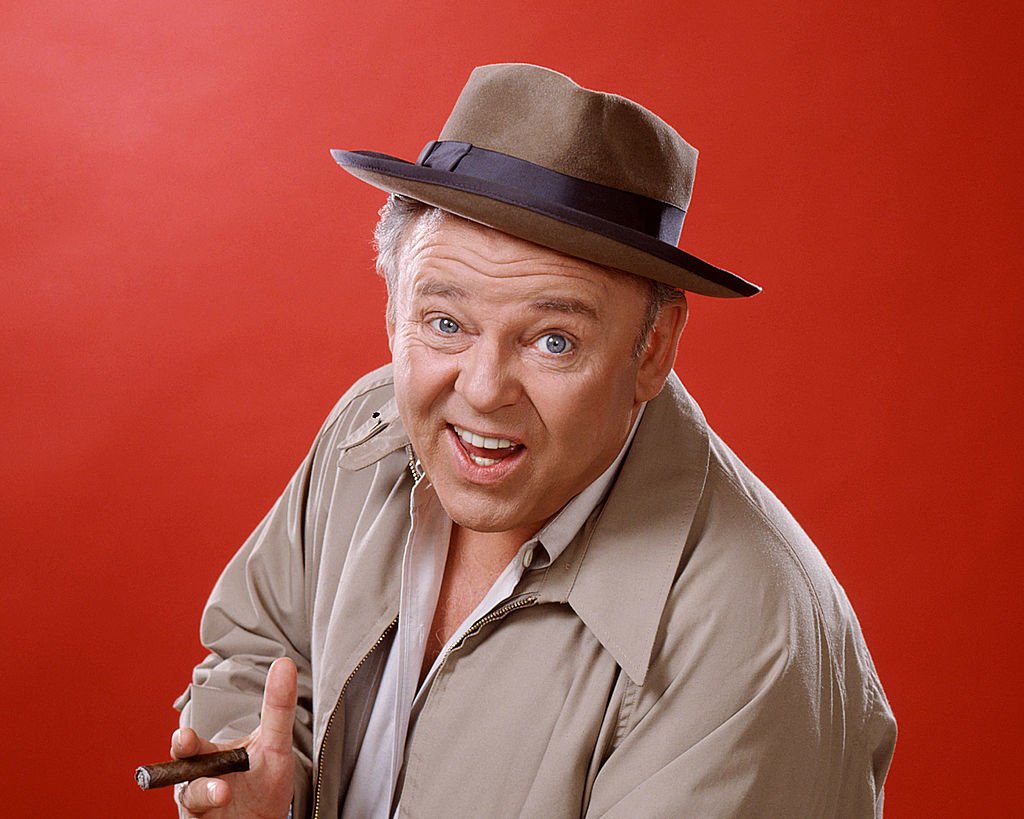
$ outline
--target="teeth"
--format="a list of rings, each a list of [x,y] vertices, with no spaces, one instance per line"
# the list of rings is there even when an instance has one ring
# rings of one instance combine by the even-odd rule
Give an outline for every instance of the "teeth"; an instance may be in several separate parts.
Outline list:
[[[500,459],[493,459],[481,457],[470,455],[471,460],[475,463],[480,466],[489,466],[498,463]]]
[[[459,437],[464,441],[470,444],[481,448],[490,449],[506,449],[513,446],[513,442],[507,439],[485,437],[464,429],[458,427],[454,427]]]

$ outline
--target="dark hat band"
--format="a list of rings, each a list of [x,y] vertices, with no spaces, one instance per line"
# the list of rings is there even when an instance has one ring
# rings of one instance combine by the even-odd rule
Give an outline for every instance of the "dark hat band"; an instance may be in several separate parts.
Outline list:
[[[481,148],[465,142],[449,141],[431,141],[423,148],[416,165],[523,190],[549,201],[637,231],[674,246],[678,244],[686,210],[648,197],[570,176],[510,155]]]

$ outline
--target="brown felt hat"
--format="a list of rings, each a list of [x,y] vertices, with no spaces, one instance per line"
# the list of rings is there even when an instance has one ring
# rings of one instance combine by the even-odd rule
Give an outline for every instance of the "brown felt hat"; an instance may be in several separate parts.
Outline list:
[[[415,163],[377,152],[332,150],[333,157],[349,173],[383,190],[409,197],[557,251],[713,297],[752,296],[760,287],[677,248],[692,189],[697,153],[675,130],[650,111],[623,97],[582,88],[560,73],[530,64],[502,64],[477,67],[472,73],[438,139],[428,143]]]

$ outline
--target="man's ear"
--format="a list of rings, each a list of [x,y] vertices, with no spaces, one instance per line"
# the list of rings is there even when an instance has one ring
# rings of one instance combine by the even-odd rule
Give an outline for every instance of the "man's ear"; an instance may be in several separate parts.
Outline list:
[[[688,312],[687,302],[684,297],[664,305],[659,313],[652,328],[646,349],[640,358],[637,375],[636,398],[637,403],[653,399],[661,390],[676,359],[681,334],[686,323]]]

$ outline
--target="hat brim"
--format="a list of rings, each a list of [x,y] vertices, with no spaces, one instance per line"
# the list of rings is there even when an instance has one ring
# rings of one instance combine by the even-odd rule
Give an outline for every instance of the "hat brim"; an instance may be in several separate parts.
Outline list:
[[[721,298],[747,297],[757,294],[761,288],[732,273],[646,234],[502,184],[422,166],[381,153],[335,149],[330,152],[339,165],[354,176],[386,192],[403,195],[520,238],[589,261],[659,281],[698,294]]]

